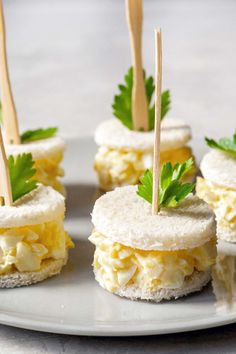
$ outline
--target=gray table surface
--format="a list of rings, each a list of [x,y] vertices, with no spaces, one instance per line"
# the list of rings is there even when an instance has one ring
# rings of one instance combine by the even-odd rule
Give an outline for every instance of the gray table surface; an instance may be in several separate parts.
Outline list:
[[[21,129],[39,126],[58,125],[62,134],[66,136],[82,136],[91,134],[98,123],[104,119],[111,117],[111,104],[116,88],[130,64],[130,54],[123,0],[4,0],[8,40],[9,66]],[[154,72],[154,40],[153,28],[158,25],[162,27],[164,44],[163,49],[164,70],[163,75],[163,87],[171,89],[173,99],[171,116],[182,118],[192,125],[194,147],[203,153],[206,149],[202,141],[203,135],[216,136],[232,134],[235,127],[236,95],[236,39],[236,1],[230,0],[144,0],[144,18],[143,49],[144,64],[149,74]],[[157,351],[161,353],[235,353],[235,336],[236,324],[221,328],[183,334],[167,335],[158,337],[117,339],[77,337],[48,334],[0,326],[0,353],[150,353]]]

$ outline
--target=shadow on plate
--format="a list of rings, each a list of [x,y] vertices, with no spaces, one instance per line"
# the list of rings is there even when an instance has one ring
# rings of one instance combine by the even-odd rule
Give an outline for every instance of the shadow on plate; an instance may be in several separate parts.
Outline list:
[[[88,217],[92,211],[95,202],[102,194],[98,187],[94,185],[78,184],[70,184],[65,186],[67,193],[66,203],[67,205],[67,217],[70,218],[84,217]]]

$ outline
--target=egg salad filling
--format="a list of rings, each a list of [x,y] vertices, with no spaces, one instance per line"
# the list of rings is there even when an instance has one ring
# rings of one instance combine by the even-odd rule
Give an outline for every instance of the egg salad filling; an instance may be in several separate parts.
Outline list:
[[[198,177],[197,180],[197,188],[196,186],[197,195],[204,200],[211,206],[215,213],[217,218],[218,225],[236,232],[236,190],[223,187],[215,184],[208,180]]]
[[[96,247],[93,264],[95,272],[102,283],[103,287],[112,292],[116,291],[121,287],[125,287],[130,285],[134,285],[146,290],[154,291],[158,288],[169,288],[173,289],[182,287],[186,277],[191,276],[195,270],[200,272],[208,271],[215,262],[216,252],[216,240],[214,239],[199,247],[191,249],[172,251],[152,251],[136,249],[114,242],[95,230],[92,234],[89,239]]]
[[[153,163],[152,151],[140,151],[134,150],[118,149],[107,147],[100,147],[95,157],[94,168],[98,175],[100,187],[104,190],[108,191],[113,189],[118,186],[134,185],[138,183],[140,178],[146,170],[151,168]],[[192,149],[186,146],[178,149],[161,152],[161,166],[167,162],[176,163],[182,163],[191,157],[192,157]],[[189,178],[194,176],[196,172],[196,168],[185,177]]]
[[[25,272],[38,271],[40,270],[41,264],[44,259],[64,259],[67,255],[67,250],[73,247],[73,242],[64,230],[63,219],[59,217],[57,220],[41,224],[12,228],[0,228],[0,275],[10,273],[16,271]]]
[[[44,159],[36,159],[35,162],[36,173],[35,178],[41,183],[47,186],[50,186],[62,194],[65,195],[65,189],[64,187],[59,180],[59,178],[64,176],[64,170],[60,166],[60,162],[61,162],[63,158],[63,154],[64,153],[61,152],[51,155]]]
[[[218,302],[219,306],[221,301],[222,304],[231,305],[235,300],[235,293],[236,289],[235,284],[235,257],[233,256],[218,253],[216,260],[216,264],[214,265],[212,273],[213,277],[213,284],[214,292]]]

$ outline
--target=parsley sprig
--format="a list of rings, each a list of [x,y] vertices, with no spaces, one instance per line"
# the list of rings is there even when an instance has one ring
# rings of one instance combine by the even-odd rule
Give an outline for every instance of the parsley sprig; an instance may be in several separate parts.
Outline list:
[[[23,153],[25,154],[18,155],[15,160],[12,155],[9,156],[8,161],[10,178],[12,190],[13,201],[15,201],[21,197],[27,194],[33,190],[37,188],[37,181],[33,178],[36,172],[37,171],[33,168],[34,162],[32,158],[32,154],[28,153],[29,154]]]
[[[126,74],[124,79],[125,83],[118,86],[120,91],[118,95],[115,95],[114,100],[112,105],[113,113],[125,126],[131,130],[133,130],[132,113],[132,98],[133,76],[133,68],[131,67]],[[144,76],[146,95],[147,97],[148,107],[149,130],[154,130],[155,112],[155,106],[152,99],[155,88],[153,76],[146,78],[145,71],[143,71]],[[168,89],[162,93],[161,108],[161,120],[166,115],[170,108],[170,93]]]
[[[227,138],[220,138],[218,142],[212,139],[210,139],[206,137],[205,140],[207,144],[209,147],[221,150],[229,154],[235,158],[236,158],[236,130],[232,138],[233,139]]]
[[[159,190],[159,197],[158,206],[161,207],[172,208],[177,206],[187,195],[193,191],[195,184],[193,183],[182,183],[181,180],[185,174],[191,170],[193,166],[193,159],[191,158],[182,164],[176,163],[173,167],[170,162],[166,163],[162,168],[160,179]],[[152,170],[147,170],[144,175],[144,176],[140,178],[140,183],[138,186],[137,194],[144,199],[150,203],[152,203],[153,175]]]
[[[58,129],[59,128],[54,127],[51,127],[47,128],[41,128],[33,130],[28,130],[21,134],[21,143],[26,143],[34,141],[46,139],[52,137],[57,133]]]

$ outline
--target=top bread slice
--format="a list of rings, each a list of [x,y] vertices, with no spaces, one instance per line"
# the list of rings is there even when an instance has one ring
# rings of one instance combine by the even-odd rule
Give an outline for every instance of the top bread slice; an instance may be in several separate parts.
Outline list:
[[[207,242],[216,235],[216,226],[214,213],[207,204],[196,196],[190,195],[175,208],[163,208],[158,215],[151,215],[151,205],[142,198],[137,195],[137,186],[129,186],[125,187],[117,188],[114,191],[106,193],[96,201],[92,214],[92,221],[96,230],[113,241],[118,242],[124,245],[143,250],[173,250],[193,248],[200,246]]]
[[[65,200],[63,196],[52,188],[41,185],[39,185],[38,188],[16,201],[13,206],[1,206],[0,211],[0,228],[11,228],[29,225],[35,225],[43,223],[52,221],[61,216],[64,215],[65,209]]]
[[[7,156],[12,155],[15,157],[20,154],[27,153],[31,153],[34,159],[40,160],[41,159],[45,159],[51,156],[64,151],[65,147],[65,142],[63,138],[58,136],[50,138],[36,141],[17,145],[11,145],[5,144],[5,147]]]
[[[216,150],[212,150],[206,154],[203,158],[201,162],[200,167],[203,177],[208,180],[220,186],[232,189],[236,189],[236,159],[229,154],[222,151]]]
[[[135,131],[129,129],[125,126],[117,119],[112,119],[105,121],[99,125],[95,133],[95,141],[99,146],[103,146],[120,149],[129,149],[141,151],[149,151],[153,149],[154,137],[154,131],[145,132],[141,132]],[[161,125],[161,151],[166,151],[183,147],[191,138],[191,132],[190,127],[180,120],[167,118],[163,121]]]

